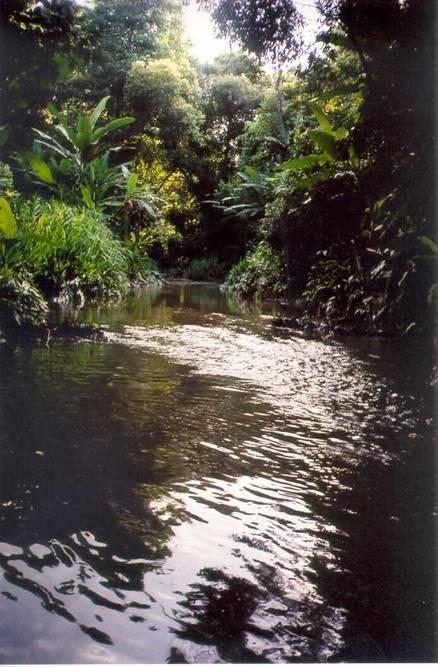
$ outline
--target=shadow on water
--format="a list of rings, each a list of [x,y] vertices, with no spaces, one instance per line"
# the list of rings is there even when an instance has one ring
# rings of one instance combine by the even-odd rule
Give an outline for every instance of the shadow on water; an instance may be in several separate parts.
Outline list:
[[[427,387],[426,354],[419,355],[409,344],[359,341],[332,344],[295,338],[285,340],[272,334],[267,316],[278,313],[277,305],[243,309],[214,286],[182,285],[149,290],[116,306],[91,308],[82,318],[106,325],[106,342],[55,340],[52,346],[0,347],[0,662],[171,662],[418,661],[434,659],[436,622],[433,538],[434,496],[431,395]]]

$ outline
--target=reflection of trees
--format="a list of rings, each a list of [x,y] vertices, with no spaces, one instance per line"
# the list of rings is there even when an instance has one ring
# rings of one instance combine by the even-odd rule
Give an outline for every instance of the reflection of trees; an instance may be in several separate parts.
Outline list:
[[[191,590],[179,604],[181,609],[175,612],[182,628],[175,633],[182,640],[197,644],[214,646],[220,658],[227,662],[291,662],[298,661],[325,662],[330,657],[337,655],[342,644],[339,631],[342,626],[342,615],[337,616],[336,610],[307,596],[301,600],[286,600],[283,592],[276,582],[277,570],[260,563],[249,568],[255,576],[256,584],[238,576],[231,576],[220,570],[208,568],[199,571],[201,581],[191,585]],[[184,656],[184,643],[179,648]]]
[[[89,623],[90,610],[106,609],[125,615],[134,623],[146,620],[145,611],[152,604],[144,590],[143,576],[169,554],[167,545],[174,523],[182,518],[176,504],[164,502],[165,490],[154,482],[154,453],[163,436],[161,425],[154,415],[157,406],[170,400],[179,381],[171,366],[154,357],[139,364],[139,356],[113,346],[71,343],[49,349],[21,348],[0,354],[1,390],[0,543],[0,566],[8,589],[3,591],[12,602],[16,591],[27,591],[37,598],[47,612],[79,625],[84,633],[99,643],[111,644],[111,636],[100,623]],[[145,382],[150,375],[157,380]],[[163,502],[158,508],[157,497]]]
[[[262,593],[256,586],[242,578],[227,576],[224,572],[212,569],[204,569],[198,574],[206,583],[193,584],[192,589],[180,604],[188,612],[179,614],[179,619],[182,629],[175,632],[179,637],[197,643],[215,645],[222,659],[233,662],[244,662],[256,660],[257,656],[246,647],[245,631],[249,628],[250,619],[257,606]]]
[[[124,299],[120,304],[91,306],[80,312],[79,319],[91,323],[98,321],[113,325],[136,324],[142,324],[166,326],[178,321],[201,321],[206,314],[213,313],[219,313],[235,315],[258,315],[262,313],[280,315],[284,313],[284,309],[276,302],[269,302],[252,299],[245,299],[239,298],[229,292],[220,290],[213,284],[193,284],[182,282],[170,285],[154,285],[139,289],[136,293]],[[67,311],[67,315],[77,319],[77,310],[71,313]]]

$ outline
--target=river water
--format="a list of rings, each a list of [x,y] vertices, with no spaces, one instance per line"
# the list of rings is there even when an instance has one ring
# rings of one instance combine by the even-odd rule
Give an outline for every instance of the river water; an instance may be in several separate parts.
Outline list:
[[[275,331],[270,322],[280,307],[240,305],[213,285],[173,284],[147,289],[117,305],[89,308],[80,317],[104,325],[105,340],[53,337],[49,344],[0,344],[0,663],[208,662],[431,661],[437,659],[435,586],[433,410],[427,354],[412,342],[372,340],[321,341]]]

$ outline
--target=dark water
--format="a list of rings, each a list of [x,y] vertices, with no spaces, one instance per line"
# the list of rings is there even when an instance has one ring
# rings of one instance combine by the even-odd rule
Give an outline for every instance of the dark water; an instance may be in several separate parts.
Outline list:
[[[180,662],[435,661],[435,597],[433,404],[428,385],[428,355],[412,343],[373,341],[324,342],[274,334],[269,320],[276,308],[244,309],[213,286],[177,285],[150,290],[117,306],[90,310],[83,318],[107,324],[105,342],[54,339],[46,345],[0,345],[0,662]]]

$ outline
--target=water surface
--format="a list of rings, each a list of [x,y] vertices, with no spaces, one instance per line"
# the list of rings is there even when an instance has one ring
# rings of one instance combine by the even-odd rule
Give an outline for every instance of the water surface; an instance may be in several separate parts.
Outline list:
[[[270,320],[280,307],[239,304],[212,285],[177,284],[146,289],[118,305],[94,307],[80,314],[82,320],[105,324],[105,341],[53,338],[50,344],[0,345],[0,663],[173,662],[431,661],[436,659],[435,636],[434,470],[432,412],[427,354],[413,342],[365,340],[321,341],[274,332]]]

